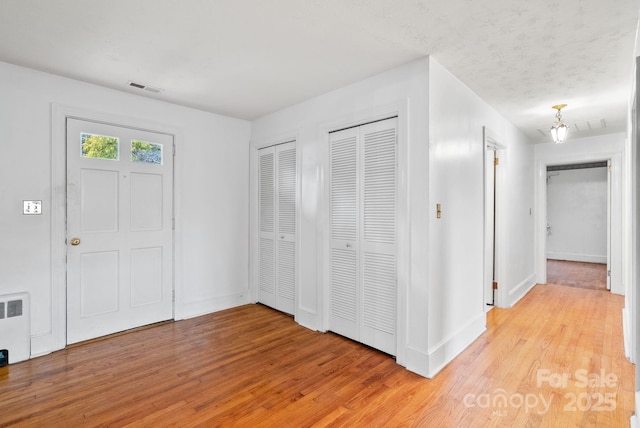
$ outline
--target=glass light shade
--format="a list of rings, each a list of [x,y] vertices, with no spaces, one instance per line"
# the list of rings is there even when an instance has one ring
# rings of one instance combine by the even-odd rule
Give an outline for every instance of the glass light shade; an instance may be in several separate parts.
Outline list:
[[[565,142],[568,132],[568,126],[563,123],[559,123],[551,127],[551,129],[550,129],[553,140],[556,144],[560,144]]]

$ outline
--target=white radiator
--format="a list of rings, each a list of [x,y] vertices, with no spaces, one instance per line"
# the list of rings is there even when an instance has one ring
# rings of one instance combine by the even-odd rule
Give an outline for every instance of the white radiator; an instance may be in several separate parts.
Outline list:
[[[0,295],[0,353],[8,352],[8,362],[10,364],[26,360],[30,358],[30,305],[28,293],[16,293],[18,294]]]

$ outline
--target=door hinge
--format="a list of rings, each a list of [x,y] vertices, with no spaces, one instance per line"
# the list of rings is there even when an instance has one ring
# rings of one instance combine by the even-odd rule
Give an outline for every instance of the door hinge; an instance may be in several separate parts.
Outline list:
[[[176,303],[175,302],[175,290],[172,290],[172,302]]]
[[[498,166],[499,164],[499,159],[497,156],[494,161],[494,166]]]
[[[175,230],[175,218],[172,218],[172,230]]]
[[[498,289],[498,283],[497,281],[493,281],[493,288],[494,290]]]
[[[611,277],[611,270],[608,270],[607,272],[607,276],[610,277]]]

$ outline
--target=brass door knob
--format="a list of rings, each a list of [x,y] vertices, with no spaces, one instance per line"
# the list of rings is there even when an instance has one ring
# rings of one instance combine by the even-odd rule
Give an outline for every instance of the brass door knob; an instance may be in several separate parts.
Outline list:
[[[70,243],[71,245],[76,246],[80,244],[80,239],[75,237],[73,238],[71,238]]]

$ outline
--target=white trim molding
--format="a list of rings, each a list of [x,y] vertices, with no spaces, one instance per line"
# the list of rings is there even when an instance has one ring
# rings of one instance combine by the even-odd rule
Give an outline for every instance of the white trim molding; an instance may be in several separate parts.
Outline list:
[[[458,355],[469,346],[486,331],[486,314],[483,312],[474,319],[469,322],[461,329],[454,334],[440,342],[429,351],[428,358],[428,368],[426,377],[431,378],[437,374],[441,370]]]

